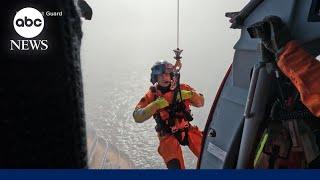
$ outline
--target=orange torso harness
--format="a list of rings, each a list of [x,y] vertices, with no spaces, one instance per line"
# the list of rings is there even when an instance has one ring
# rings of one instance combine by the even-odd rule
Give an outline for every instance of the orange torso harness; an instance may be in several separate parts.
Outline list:
[[[185,145],[187,144],[187,138],[181,138],[181,133],[185,133],[189,127],[189,121],[192,121],[193,119],[191,115],[191,109],[190,111],[191,101],[189,100],[185,100],[181,102],[175,102],[177,103],[175,108],[173,107],[174,101],[179,94],[180,93],[173,91],[175,90],[170,90],[164,93],[158,90],[156,86],[150,86],[150,92],[152,95],[154,100],[159,97],[163,97],[169,102],[169,106],[156,112],[153,116],[157,124],[155,129],[159,134],[161,136],[169,134],[170,135],[174,135],[179,140],[180,144]],[[193,89],[189,86],[181,83],[180,88],[182,90],[191,90]],[[177,96],[174,98],[175,94]]]

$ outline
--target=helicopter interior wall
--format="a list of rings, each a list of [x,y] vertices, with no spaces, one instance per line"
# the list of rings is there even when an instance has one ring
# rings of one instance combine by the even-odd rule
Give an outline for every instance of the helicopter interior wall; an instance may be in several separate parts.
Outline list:
[[[312,5],[313,0],[305,0],[303,1],[297,1],[296,8],[294,9],[296,9],[292,18],[294,20],[290,26],[291,32],[294,38],[300,41],[305,44],[309,42],[314,41],[320,37],[320,30],[319,32],[320,26],[320,21],[318,21],[312,22],[308,20],[308,18],[310,11],[312,11]]]
[[[233,154],[232,153],[237,150],[231,148],[234,138],[240,139],[238,137],[234,137],[239,128],[241,123],[241,119],[243,112],[243,103],[240,102],[245,100],[241,100],[240,96],[233,98],[229,94],[236,95],[232,91],[242,90],[239,88],[232,86],[233,78],[232,72],[231,72],[224,86],[224,88],[229,90],[223,91],[220,97],[215,111],[211,120],[214,119],[214,122],[212,121],[209,126],[209,130],[211,128],[216,130],[216,137],[206,137],[206,144],[205,142],[200,168],[223,168],[225,160],[229,153]],[[245,89],[241,93],[246,94]],[[234,118],[238,116],[240,118]]]
[[[231,73],[230,73],[224,86],[216,107],[211,118],[209,116],[208,128],[205,129],[214,129],[216,132],[216,138],[208,137],[205,131],[206,140],[204,144],[202,157],[200,160],[199,168],[219,168],[232,167],[236,158],[235,157],[237,153],[237,146],[232,144],[236,144],[240,142],[239,129],[241,130],[241,120],[243,113],[250,81],[250,73],[252,68],[259,58],[259,54],[257,50],[259,41],[255,39],[251,39],[248,34],[246,28],[250,25],[261,20],[266,16],[271,15],[276,15],[281,17],[286,22],[287,22],[292,32],[294,38],[302,42],[304,47],[312,54],[317,57],[320,53],[320,39],[319,23],[315,22],[308,22],[308,17],[312,4],[312,0],[284,0],[280,1],[276,0],[268,0],[261,3],[247,18],[242,29],[240,38],[234,47],[236,49]],[[258,111],[260,112],[265,112],[265,108]]]
[[[241,122],[248,92],[251,71],[255,63],[257,62],[258,52],[254,51],[240,50],[236,50],[233,63],[232,70],[228,77],[218,101],[217,106],[210,123],[209,128],[215,129],[217,136],[214,138],[207,138],[204,147],[204,151],[210,153],[204,153],[201,162],[201,168],[211,167],[212,168],[231,168],[238,151],[238,147],[234,143],[239,144],[242,135],[238,133],[242,129]],[[217,158],[219,156],[219,152],[224,154],[223,158]],[[224,159],[227,161],[222,161]]]
[[[311,6],[308,18],[309,23],[310,22],[320,22],[320,0],[313,0],[312,2],[312,6]]]
[[[233,75],[233,85],[236,87],[242,88],[246,90],[248,90],[250,82],[250,77],[251,71],[253,67],[257,60],[258,55],[257,51],[240,50],[236,50],[234,55],[233,68],[232,67]],[[243,105],[246,102],[242,102]]]

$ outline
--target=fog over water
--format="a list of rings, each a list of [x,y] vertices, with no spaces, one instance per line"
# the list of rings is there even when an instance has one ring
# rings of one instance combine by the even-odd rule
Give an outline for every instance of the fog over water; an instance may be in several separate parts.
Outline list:
[[[155,123],[152,119],[141,124],[135,123],[132,117],[134,107],[150,86],[150,68],[156,60],[164,59],[174,63],[172,48],[176,48],[176,12],[177,4],[175,0],[87,0],[92,7],[94,12],[92,20],[83,22],[82,63],[85,93],[85,103],[87,124],[93,126],[99,134],[105,138],[133,161],[135,168],[165,168],[163,161],[157,151],[158,141],[154,128]],[[182,58],[181,82],[189,84],[205,96],[205,106],[201,108],[191,108],[195,118],[192,123],[203,129],[214,97],[224,75],[233,58],[233,46],[239,37],[240,31],[229,29],[230,24],[224,16],[225,12],[239,11],[249,0],[180,0],[180,47],[183,51]],[[184,148],[185,163],[187,168],[195,168],[196,159],[188,148]]]

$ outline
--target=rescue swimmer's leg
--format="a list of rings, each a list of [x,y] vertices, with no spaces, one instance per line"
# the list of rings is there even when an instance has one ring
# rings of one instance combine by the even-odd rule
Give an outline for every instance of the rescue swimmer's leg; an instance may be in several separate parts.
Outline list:
[[[170,169],[181,169],[180,161],[177,159],[174,159],[170,160],[170,161],[166,163],[167,168]]]
[[[172,135],[168,135],[166,136],[160,137],[160,143],[158,149],[159,154],[161,155],[164,160],[164,161],[166,164],[168,169],[185,169],[184,161],[182,151],[179,143],[177,139]]]
[[[202,145],[201,146],[203,136],[201,131],[197,128],[199,127],[193,126],[195,127],[191,127],[188,132],[188,137],[189,143],[188,145],[190,149],[198,159],[200,156],[201,149]]]

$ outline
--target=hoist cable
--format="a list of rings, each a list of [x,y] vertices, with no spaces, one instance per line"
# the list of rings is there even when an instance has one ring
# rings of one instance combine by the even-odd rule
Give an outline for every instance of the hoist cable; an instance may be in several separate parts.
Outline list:
[[[180,20],[179,15],[179,11],[180,7],[179,9],[180,4],[179,6],[179,0],[177,0],[177,47],[179,50],[179,33],[180,35],[179,28],[179,18]]]

